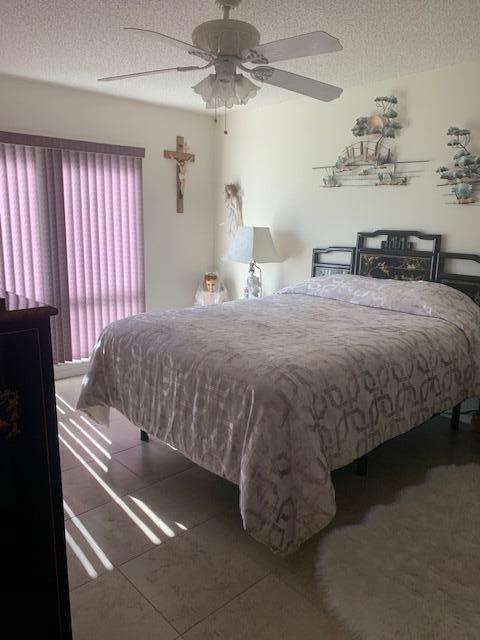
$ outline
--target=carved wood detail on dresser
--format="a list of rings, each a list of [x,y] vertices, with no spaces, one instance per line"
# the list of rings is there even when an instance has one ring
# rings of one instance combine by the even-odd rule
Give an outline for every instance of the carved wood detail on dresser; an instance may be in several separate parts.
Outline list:
[[[2,581],[3,585],[2,608],[2,627],[12,629],[12,637],[25,638],[71,639],[71,627],[60,465],[50,331],[50,316],[57,314],[56,309],[0,291],[0,542],[2,550]]]

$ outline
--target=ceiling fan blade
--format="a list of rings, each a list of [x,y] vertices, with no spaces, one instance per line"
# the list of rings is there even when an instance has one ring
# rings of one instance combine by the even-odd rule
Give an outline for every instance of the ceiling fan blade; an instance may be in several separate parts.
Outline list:
[[[184,67],[177,67],[161,69],[147,71],[128,74],[119,75],[108,77],[100,78],[96,81],[103,82],[113,81],[137,77],[166,73],[173,71],[190,71],[207,68],[204,66],[186,66]]]
[[[186,52],[200,57],[206,60],[210,60],[213,58],[213,54],[193,45],[172,37],[153,30],[130,27],[124,27],[124,29],[130,31],[156,37],[161,39],[166,43],[181,49]]]
[[[102,82],[106,82],[127,79],[129,78],[145,76],[159,74],[178,70],[175,68],[169,68],[167,69],[152,70],[148,71],[128,74],[118,75],[109,77],[105,77],[97,79],[97,81]]]
[[[254,63],[261,63],[266,64],[274,62],[321,54],[342,50],[342,46],[338,39],[323,31],[318,31],[296,36],[259,45],[253,49],[247,49],[242,52],[242,58]]]
[[[256,80],[313,98],[319,100],[326,101],[330,101],[339,97],[343,91],[341,88],[312,79],[289,72],[265,66],[260,66],[250,71],[252,77]]]

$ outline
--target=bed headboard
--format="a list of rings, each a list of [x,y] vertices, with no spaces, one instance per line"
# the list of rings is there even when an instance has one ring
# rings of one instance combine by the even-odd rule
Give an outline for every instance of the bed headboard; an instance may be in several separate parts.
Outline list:
[[[393,230],[379,230],[371,232],[358,232],[356,247],[335,246],[314,249],[312,259],[312,276],[329,275],[335,273],[343,273],[361,275],[372,277],[408,280],[426,280],[439,282],[463,291],[480,306],[480,255],[463,253],[441,252],[441,235],[415,231]],[[453,261],[462,261],[478,266],[478,275],[468,275],[448,270]],[[344,261],[331,262],[328,255],[332,253],[343,253],[346,257]],[[370,239],[374,239],[375,246],[371,246]]]

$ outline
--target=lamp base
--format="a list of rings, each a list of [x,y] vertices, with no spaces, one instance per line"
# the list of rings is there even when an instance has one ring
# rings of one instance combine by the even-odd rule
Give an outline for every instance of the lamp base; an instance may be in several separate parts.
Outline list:
[[[255,261],[251,261],[249,269],[249,273],[245,284],[244,293],[244,298],[248,299],[253,298],[257,298],[262,296],[262,287],[261,270],[258,266]],[[259,276],[255,275],[255,268],[259,269]]]

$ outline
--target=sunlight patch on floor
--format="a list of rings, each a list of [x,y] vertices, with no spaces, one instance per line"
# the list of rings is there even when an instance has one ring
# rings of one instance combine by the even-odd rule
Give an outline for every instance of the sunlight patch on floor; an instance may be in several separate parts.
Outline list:
[[[126,514],[146,536],[153,544],[161,544],[161,540],[156,535],[132,510],[125,502],[98,474],[73,448],[60,434],[59,437],[60,440],[81,463],[113,500]]]
[[[70,411],[75,412],[75,409],[65,400],[58,394],[56,393],[55,395],[57,399],[61,401]]]
[[[58,421],[58,425],[86,452],[97,464],[104,472],[108,472],[108,468],[88,447],[67,427],[62,421]],[[59,434],[59,438],[72,452],[79,459],[78,453],[73,450]]]
[[[73,424],[98,450],[102,452],[102,453],[107,459],[111,459],[111,454],[94,438],[82,427],[74,420],[71,418],[69,418],[69,422]]]
[[[65,534],[66,542],[81,564],[90,578],[95,579],[98,577],[98,574],[94,567],[78,544],[75,541],[69,532],[65,529]]]
[[[71,522],[75,525],[91,548],[97,556],[100,561],[107,570],[113,570],[114,567],[104,552],[80,520],[74,513],[73,511],[64,500],[63,503],[64,509],[67,515],[71,518]]]
[[[97,435],[101,437],[108,445],[112,445],[112,441],[107,438],[92,422],[82,415],[80,415],[80,419],[84,421],[87,425],[97,433]]]
[[[175,533],[173,531],[160,517],[156,515],[154,511],[147,506],[143,501],[135,497],[130,496],[131,499],[162,531],[162,532],[169,537],[174,537]]]

